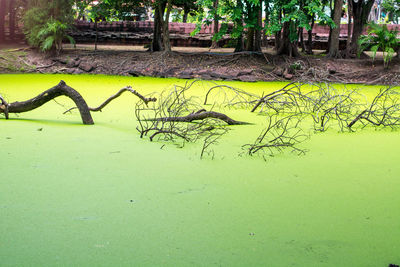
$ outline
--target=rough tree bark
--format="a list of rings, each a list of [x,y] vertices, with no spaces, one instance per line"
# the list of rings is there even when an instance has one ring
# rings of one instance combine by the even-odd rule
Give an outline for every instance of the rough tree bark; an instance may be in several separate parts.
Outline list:
[[[359,38],[362,33],[364,26],[367,22],[369,13],[370,13],[374,0],[368,0],[366,1],[362,0],[358,0],[357,2],[353,0],[349,0],[351,1],[353,16],[353,32],[352,36],[350,49],[350,53],[354,55],[357,54],[359,48],[358,41]]]
[[[214,0],[213,4],[214,12],[213,30],[214,36],[219,32],[219,19],[217,9],[218,11],[219,0]],[[218,41],[214,40],[214,38],[213,37],[211,48],[213,49],[218,48]]]
[[[163,18],[161,18],[162,23],[163,27],[162,26],[163,32],[163,40],[164,50],[167,51],[171,51],[171,47],[169,31],[169,20],[170,14],[172,7],[172,0],[168,0],[167,5],[167,11],[166,9],[165,19]]]
[[[2,105],[0,105],[0,113],[5,113],[7,119],[8,117],[8,113],[21,113],[30,111],[39,107],[59,96],[63,95],[68,97],[73,100],[79,110],[82,120],[83,124],[89,125],[94,124],[89,108],[87,104],[83,98],[77,91],[70,87],[62,80],[58,85],[44,92],[33,98],[26,101],[20,102],[15,102],[8,104],[2,98]]]
[[[346,49],[346,55],[345,55],[347,58],[350,57],[350,52],[351,46],[350,48],[351,43],[352,25],[352,2],[351,0],[347,0],[348,6],[348,24],[347,28],[348,32],[347,31]]]
[[[335,24],[336,27],[331,29],[331,39],[329,45],[329,52],[327,56],[328,57],[333,58],[337,58],[341,57],[339,49],[339,44],[340,26],[341,14],[342,12],[343,0],[335,0],[334,3],[334,9],[333,20]]]
[[[254,49],[254,34],[255,32],[253,27],[247,29],[246,40],[246,51],[253,51]]]
[[[151,46],[151,51],[161,51],[163,50],[162,39],[162,18],[164,14],[165,4],[166,3],[158,2],[160,3],[156,3],[154,16],[154,23],[153,38]]]

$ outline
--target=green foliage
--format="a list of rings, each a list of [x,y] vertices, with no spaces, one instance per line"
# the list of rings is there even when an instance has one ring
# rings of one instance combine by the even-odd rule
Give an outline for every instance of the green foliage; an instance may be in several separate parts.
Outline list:
[[[40,47],[40,45],[42,41],[40,38],[39,33],[41,30],[46,24],[48,18],[48,14],[47,10],[40,8],[35,7],[30,9],[26,12],[26,13],[23,19],[24,25],[24,32],[27,38],[28,43],[32,46],[36,47]]]
[[[300,27],[310,31],[312,19],[316,17],[319,21],[334,27],[334,24],[332,20],[325,12],[325,4],[320,0],[273,0],[270,8],[269,17],[267,18],[266,29],[267,34],[271,35],[281,31],[283,23],[289,22],[291,26],[290,28],[289,39],[293,42],[297,40],[297,29]]]
[[[389,30],[385,24],[381,26],[374,23],[370,23],[368,29],[368,35],[361,36],[359,40],[360,49],[358,55],[360,57],[360,53],[368,49],[370,49],[373,53],[373,60],[375,60],[377,51],[380,50],[383,52],[384,66],[387,67],[392,58],[394,54],[396,49],[400,46],[400,42],[397,38],[398,32],[396,29]]]
[[[41,40],[45,40],[40,43],[40,47],[42,51],[49,51],[55,49],[57,53],[62,50],[62,41],[67,38],[71,43],[75,43],[74,42],[73,38],[66,33],[66,32],[69,27],[68,25],[59,21],[55,20],[51,18],[41,30],[39,31],[38,36]]]
[[[53,50],[58,53],[62,48],[62,41],[67,38],[70,42],[74,42],[72,38],[66,33],[73,20],[72,5],[72,1],[68,0],[58,0],[54,1],[42,0],[31,0],[29,3],[29,8],[25,14],[23,19],[24,25],[24,32],[30,45],[39,48],[43,51],[48,51]]]
[[[382,6],[386,14],[387,12],[389,21],[393,21],[396,23],[400,17],[400,0],[383,0],[382,2]]]

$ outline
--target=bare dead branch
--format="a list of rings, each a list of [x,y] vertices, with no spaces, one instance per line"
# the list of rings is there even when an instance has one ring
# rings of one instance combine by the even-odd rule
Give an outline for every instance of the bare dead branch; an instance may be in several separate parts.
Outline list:
[[[137,91],[132,89],[132,87],[128,86],[121,89],[115,94],[111,96],[107,99],[100,105],[97,107],[93,108],[89,107],[89,110],[93,112],[97,112],[100,111],[112,101],[120,96],[125,92],[130,92],[140,98],[146,105],[150,102],[154,102],[158,100],[157,99],[153,97],[151,98],[146,97],[142,95],[138,92]],[[71,111],[71,110],[76,109],[76,107],[72,107],[64,112],[64,114]]]
[[[394,86],[389,86],[380,90],[380,91],[374,98],[370,105],[359,113],[355,117],[349,124],[348,122],[348,128],[351,129],[358,122],[362,123],[365,128],[366,125],[381,126],[395,128],[400,127],[400,92]]]
[[[273,156],[276,152],[280,153],[287,149],[291,149],[291,151],[296,153],[300,155],[306,153],[306,150],[297,146],[309,138],[309,136],[303,132],[299,125],[303,118],[302,116],[296,115],[291,115],[280,118],[278,114],[274,114],[268,117],[267,124],[266,128],[262,131],[256,140],[253,144],[248,144],[243,146],[244,150],[245,148],[250,156],[261,151],[268,151]]]
[[[290,108],[300,108],[302,102],[306,97],[301,91],[301,86],[304,84],[295,81],[286,85],[282,88],[278,90],[272,92],[260,98],[256,103],[250,112],[253,112],[259,107],[263,104],[265,106],[278,112],[284,109]]]
[[[222,85],[216,84],[210,88],[207,92],[205,96],[204,105],[207,105],[208,100],[210,93],[216,89],[219,89],[224,95],[224,103],[227,103],[228,106],[233,106],[241,104],[246,104],[255,102],[259,97],[259,96],[250,93],[242,90],[241,89],[232,87],[227,85]],[[229,96],[228,93],[232,93],[233,95],[234,96]]]

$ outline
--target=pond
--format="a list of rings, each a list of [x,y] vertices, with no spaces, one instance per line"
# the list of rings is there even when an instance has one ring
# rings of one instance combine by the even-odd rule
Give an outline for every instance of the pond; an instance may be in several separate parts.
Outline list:
[[[213,154],[200,159],[200,144],[187,144],[182,149],[179,145],[139,138],[134,110],[137,98],[127,93],[114,101],[102,111],[93,114],[95,125],[82,125],[78,112],[63,114],[66,108],[73,106],[73,102],[63,96],[33,111],[11,116],[10,121],[0,117],[0,140],[2,155],[0,161],[0,262],[6,266],[52,266],[56,265],[77,266],[213,266],[387,266],[391,263],[400,264],[400,167],[399,162],[400,140],[398,131],[367,128],[355,133],[341,133],[333,129],[323,133],[314,133],[302,146],[309,151],[301,156],[287,152],[270,157],[250,156],[243,152],[242,145],[253,142],[264,127],[265,117],[245,110],[225,109],[226,113],[233,118],[253,124],[233,126],[213,149]],[[131,85],[143,95],[171,88],[175,84],[184,85],[185,80],[100,76],[45,75],[0,75],[0,92],[9,102],[26,100],[55,85],[62,80],[81,93],[90,106],[95,106],[124,86]],[[228,84],[260,95],[282,87],[283,83],[251,83],[229,82]],[[199,82],[190,94],[201,97],[211,84]],[[379,88],[366,86],[361,89],[367,95],[373,95]]]

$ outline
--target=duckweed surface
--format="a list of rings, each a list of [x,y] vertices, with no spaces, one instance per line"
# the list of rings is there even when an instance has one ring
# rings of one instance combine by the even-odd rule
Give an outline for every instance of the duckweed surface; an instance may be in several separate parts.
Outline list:
[[[11,116],[10,121],[0,117],[0,172],[0,266],[387,266],[391,263],[400,265],[400,135],[398,131],[367,129],[354,133],[342,133],[332,130],[322,134],[314,134],[304,145],[309,151],[304,157],[286,153],[271,157],[251,157],[241,153],[241,145],[254,141],[263,127],[264,117],[241,110],[225,110],[236,119],[255,123],[247,126],[235,126],[214,148],[214,158],[199,159],[200,149],[198,144],[189,144],[182,149],[176,145],[140,139],[135,127],[134,105],[137,100],[134,96],[127,94],[113,102],[101,112],[94,113],[95,126],[82,126],[78,112],[62,114],[73,103],[67,98],[60,98],[30,112]],[[170,88],[174,84],[185,84],[184,80],[98,76],[29,75],[0,75],[0,91],[10,102],[26,100],[64,80],[72,87],[79,91],[91,106],[95,106],[124,86],[131,85],[140,92],[145,94]],[[283,87],[281,83],[247,83],[231,82],[228,84],[259,94]],[[207,84],[198,83],[192,94],[202,96]],[[365,87],[362,91],[371,96],[379,88]]]

